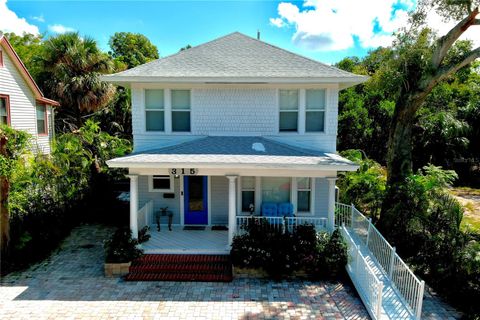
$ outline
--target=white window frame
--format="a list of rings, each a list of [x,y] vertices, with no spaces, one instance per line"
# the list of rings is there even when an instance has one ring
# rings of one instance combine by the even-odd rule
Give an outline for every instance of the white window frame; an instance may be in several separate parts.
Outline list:
[[[279,89],[277,94],[278,106],[278,132],[281,134],[298,134],[300,131],[300,90],[298,89]],[[295,110],[281,110],[280,107],[280,101],[281,91],[297,91],[297,109]],[[297,130],[293,131],[289,131],[281,130],[281,125],[280,127],[281,119],[281,113],[297,113]]]
[[[192,100],[191,89],[170,89],[170,95],[169,93],[170,98],[170,102],[171,108],[170,112],[171,116],[170,115],[171,123],[171,132],[174,133],[191,133],[192,131],[192,112],[191,114],[192,106]],[[188,131],[178,131],[173,129],[173,113],[175,112],[188,112],[190,115],[190,130]],[[190,102],[189,109],[175,109],[173,105],[173,91],[177,91],[175,90],[184,91],[188,91],[189,93],[189,98]]]
[[[314,216],[315,214],[314,206],[315,190],[315,179],[317,178],[307,177],[296,177],[295,180],[295,191],[294,189],[295,197],[295,204],[294,202],[295,210],[297,216]],[[298,192],[301,191],[309,191],[310,193],[310,211],[299,211],[298,208]],[[309,178],[310,183],[310,187],[309,189],[299,188],[298,185],[298,179],[302,179],[300,178]]]
[[[305,96],[304,101],[305,99],[304,120],[304,125],[303,125],[305,133],[310,134],[326,133],[326,121],[327,97],[328,91],[325,89],[306,89],[304,92]],[[308,113],[311,112],[323,112],[324,117],[323,120],[323,130],[321,131],[309,131],[308,132],[306,122],[307,124]],[[319,90],[324,91],[324,104],[323,109],[309,109],[307,103],[307,92],[310,91],[321,91]]]
[[[144,120],[144,131],[147,133],[164,133],[167,131],[166,128],[166,117],[167,113],[166,106],[166,90],[162,88],[144,88],[143,91],[143,98]],[[146,91],[149,90],[159,90],[163,91],[163,108],[147,109],[146,102]],[[147,113],[150,112],[160,112],[158,111],[163,111],[164,115],[164,123],[163,130],[148,130],[147,127]]]
[[[151,175],[150,174],[148,183],[149,191],[150,192],[154,192],[169,193],[174,191],[174,178],[172,175]],[[155,179],[169,179],[170,181],[170,188],[168,189],[157,189],[153,188],[153,184],[154,176],[157,178]]]
[[[241,176],[239,180],[239,207],[238,211],[243,214],[250,213],[250,211],[243,211],[242,205],[243,199],[243,191],[253,191],[254,193],[254,203],[255,209],[254,213],[256,213],[258,209],[257,208],[258,204],[257,203],[257,177],[253,176]],[[243,179],[247,177],[249,178],[253,178],[254,182],[254,184],[253,188],[244,188],[243,183]]]

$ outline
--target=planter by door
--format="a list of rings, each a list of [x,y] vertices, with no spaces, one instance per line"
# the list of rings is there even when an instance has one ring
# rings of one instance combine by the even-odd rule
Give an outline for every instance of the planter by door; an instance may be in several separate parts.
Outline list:
[[[208,197],[207,176],[184,176],[184,206],[185,210],[184,223],[188,225],[208,225]]]

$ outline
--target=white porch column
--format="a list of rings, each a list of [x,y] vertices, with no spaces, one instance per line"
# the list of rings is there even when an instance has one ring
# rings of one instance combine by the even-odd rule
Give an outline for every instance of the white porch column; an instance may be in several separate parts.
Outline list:
[[[228,178],[229,182],[229,186],[228,190],[229,190],[228,223],[228,240],[229,246],[231,246],[236,229],[236,182],[237,176],[225,176]]]
[[[127,175],[130,179],[130,228],[132,233],[132,237],[136,239],[138,238],[138,175]]]
[[[328,184],[328,214],[327,227],[330,232],[334,232],[333,231],[335,227],[335,183],[337,179],[336,177],[330,177],[332,178],[327,178]]]

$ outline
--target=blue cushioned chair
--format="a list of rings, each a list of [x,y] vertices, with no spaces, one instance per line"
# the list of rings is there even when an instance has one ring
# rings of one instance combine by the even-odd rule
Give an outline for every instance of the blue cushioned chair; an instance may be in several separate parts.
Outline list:
[[[278,216],[287,217],[293,217],[294,215],[294,208],[292,203],[286,202],[284,203],[280,203],[278,207]]]
[[[273,217],[277,216],[278,212],[278,208],[276,203],[272,203],[266,202],[264,203],[262,203],[261,210],[261,212],[262,216]]]

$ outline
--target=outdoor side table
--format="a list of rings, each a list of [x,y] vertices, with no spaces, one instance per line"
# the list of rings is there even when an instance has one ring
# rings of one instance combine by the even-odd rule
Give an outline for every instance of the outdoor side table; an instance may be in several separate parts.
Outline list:
[[[159,210],[155,212],[155,218],[157,225],[157,230],[160,231],[160,227],[161,217],[165,216],[168,217],[168,227],[171,232],[172,230],[172,224],[173,216],[173,212],[169,210],[163,211],[165,210]]]

